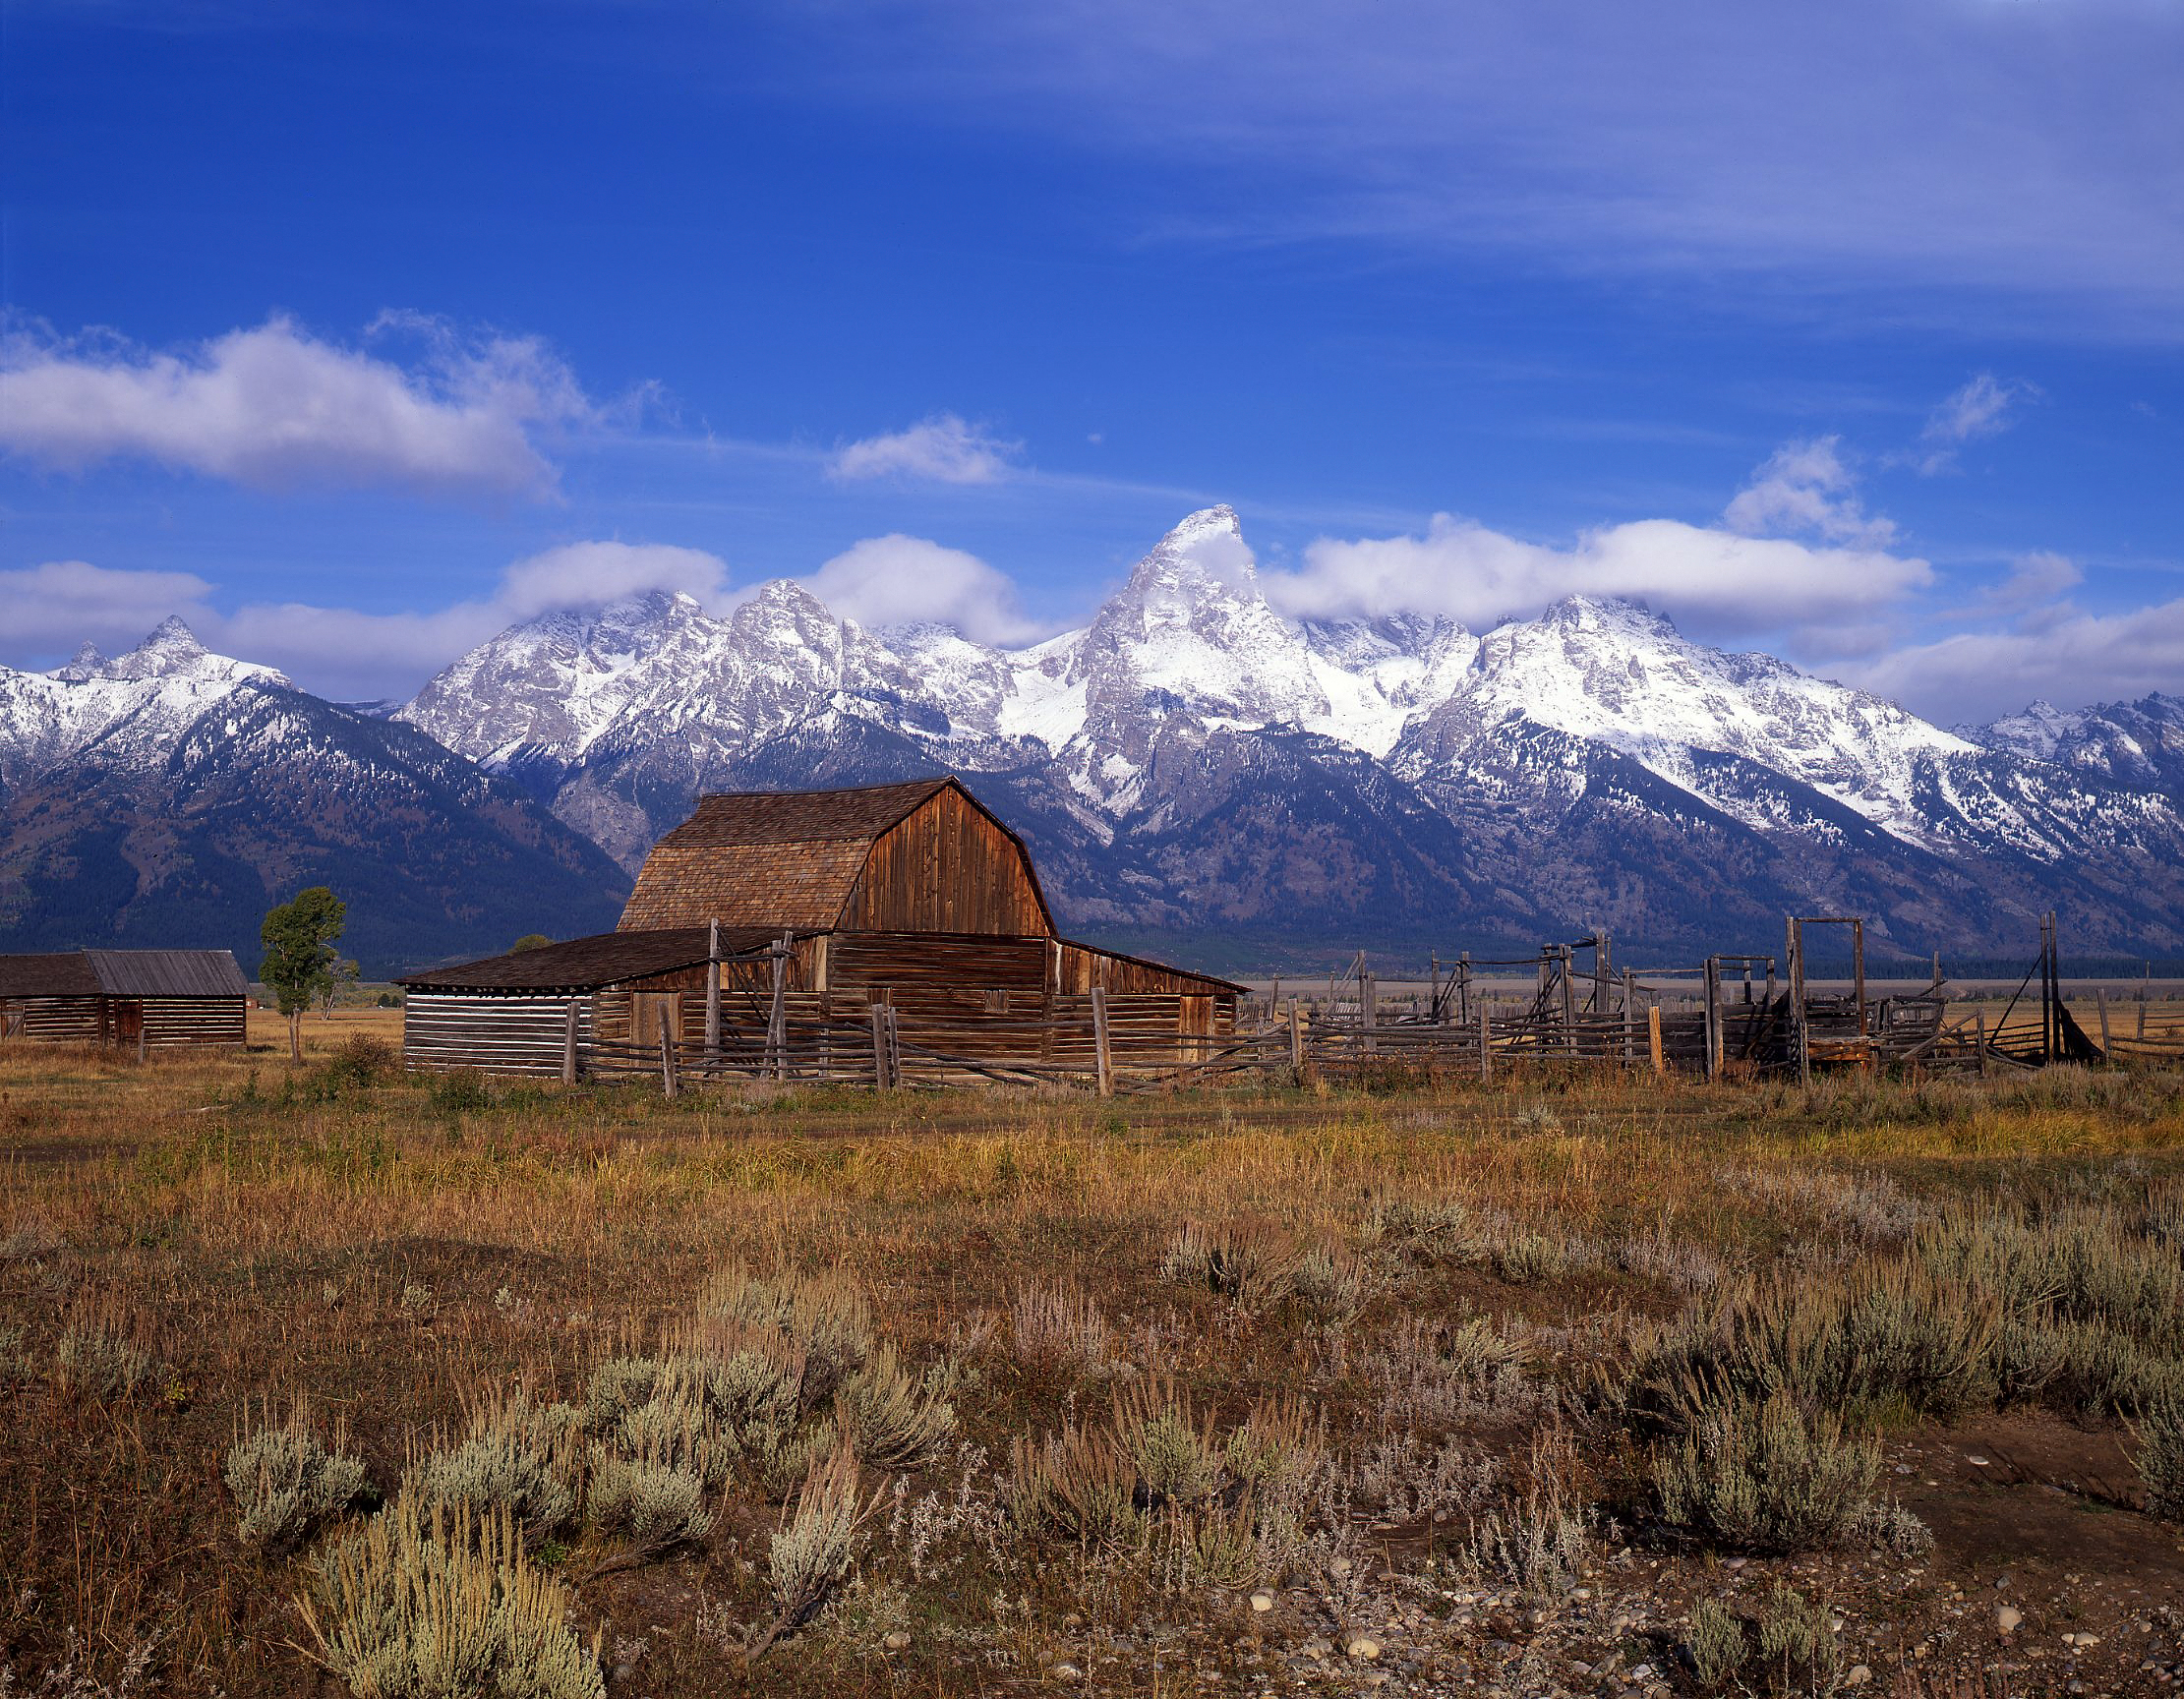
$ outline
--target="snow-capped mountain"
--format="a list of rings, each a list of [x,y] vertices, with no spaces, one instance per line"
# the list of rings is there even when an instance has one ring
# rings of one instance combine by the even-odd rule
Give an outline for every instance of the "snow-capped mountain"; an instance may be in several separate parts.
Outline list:
[[[95,750],[106,765],[157,761],[187,728],[246,683],[289,688],[289,680],[272,669],[208,653],[180,618],[168,616],[136,649],[109,661],[87,643],[68,666],[46,674],[0,669],[0,796],[31,776]]]
[[[2042,908],[2064,909],[2076,950],[2184,948],[2184,702],[2166,696],[2065,715],[2039,705],[1987,729],[1946,731],[1871,694],[1808,675],[1770,656],[1720,652],[1633,604],[1576,598],[1476,634],[1446,618],[1297,622],[1269,602],[1233,511],[1193,513],[1150,552],[1087,625],[1019,650],[989,648],[942,626],[868,631],[785,580],[715,615],[687,596],[654,593],[515,624],[447,668],[388,720],[317,702],[271,671],[208,654],[175,621],[116,661],[88,651],[52,674],[0,674],[0,933],[72,889],[125,916],[172,903],[181,876],[160,833],[219,817],[225,837],[193,840],[191,868],[245,866],[271,890],[330,844],[426,886],[409,897],[448,924],[467,871],[493,867],[491,932],[519,906],[532,929],[566,935],[598,920],[615,878],[597,850],[629,870],[703,790],[848,784],[960,771],[1029,839],[1065,925],[1241,967],[1334,945],[1462,946],[1608,928],[1624,940],[1683,950],[1777,944],[1784,911],[1864,913],[1878,948],[2022,951]],[[412,827],[438,815],[480,833],[450,861]],[[93,854],[74,850],[100,820],[113,842]],[[229,903],[230,919],[264,907],[257,887]]]
[[[1683,637],[1668,619],[1626,603],[1575,598],[1478,635],[1443,618],[1296,622],[1270,605],[1232,510],[1195,512],[1155,545],[1088,625],[1019,651],[985,647],[942,627],[868,632],[787,581],[768,585],[723,618],[686,598],[653,595],[511,627],[435,678],[399,716],[484,765],[518,779],[629,868],[702,789],[847,780],[951,767],[1008,796],[1041,855],[1058,863],[1062,906],[1106,925],[1402,929],[1407,919],[1518,929],[1590,921],[1652,936],[1704,916],[1773,936],[1783,909],[1862,906],[1906,940],[2008,942],[2039,907],[2067,900],[2122,948],[2184,939],[2184,760],[2173,699],[2071,718],[2070,729],[1947,732],[1877,696],[1808,675],[1768,655],[1724,653]]]
[[[68,666],[46,674],[0,669],[0,950],[57,949],[89,944],[228,946],[251,967],[265,908],[310,884],[332,884],[351,904],[343,949],[378,973],[455,954],[492,952],[528,930],[611,926],[627,882],[596,848],[553,818],[526,793],[406,726],[369,718],[298,691],[278,671],[209,653],[181,620],[168,618],[139,647],[109,662],[88,647]]]

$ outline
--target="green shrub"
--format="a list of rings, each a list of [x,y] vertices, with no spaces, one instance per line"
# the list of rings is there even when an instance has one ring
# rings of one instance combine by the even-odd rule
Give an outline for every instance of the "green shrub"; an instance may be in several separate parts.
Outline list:
[[[1214,1225],[1188,1220],[1171,1239],[1162,1257],[1161,1278],[1180,1285],[1201,1287],[1251,1309],[1277,1302],[1290,1292],[1300,1254],[1286,1233],[1270,1222],[1256,1218]]]
[[[835,1427],[862,1465],[902,1472],[916,1469],[936,1456],[956,1431],[956,1414],[943,1395],[946,1376],[937,1371],[916,1381],[903,1371],[895,1346],[883,1343],[862,1368],[844,1381],[835,1398]]]
[[[2172,1392],[2154,1401],[2132,1431],[2137,1443],[2135,1462],[2145,1488],[2150,1511],[2171,1520],[2184,1520],[2184,1398]]]
[[[436,1078],[428,1093],[430,1105],[435,1112],[449,1116],[487,1111],[493,1107],[495,1098],[485,1076],[480,1070],[466,1068],[445,1072]]]
[[[632,1456],[595,1446],[592,1457],[587,1507],[592,1521],[602,1534],[623,1541],[636,1554],[656,1554],[679,1545],[703,1541],[714,1520],[708,1485],[702,1465],[677,1461],[647,1443]]]
[[[490,1693],[533,1699],[604,1699],[604,1681],[593,1650],[587,1650],[566,1623],[566,1599],[558,1583],[529,1564],[513,1522],[502,1516],[475,1517],[466,1505],[426,1504],[405,1494],[324,1554],[312,1593],[298,1602],[323,1663],[361,1699],[446,1699]]]
[[[473,1412],[464,1438],[453,1446],[435,1450],[414,1473],[414,1492],[427,1498],[468,1505],[481,1516],[503,1512],[533,1544],[567,1526],[577,1515],[582,1489],[583,1441],[581,1413],[567,1404],[539,1404],[521,1390]]]
[[[788,1272],[762,1277],[738,1261],[719,1271],[703,1291],[698,1308],[701,1321],[726,1325],[734,1332],[772,1331],[801,1354],[799,1395],[807,1413],[829,1400],[840,1383],[864,1364],[872,1348],[869,1302],[852,1280],[839,1270],[815,1276]]]
[[[1027,1533],[1055,1535],[1092,1546],[1117,1545],[1139,1533],[1144,1525],[1136,1501],[1136,1472],[1109,1435],[1071,1424],[1036,1446],[1021,1434],[1013,1442],[1007,1500],[1013,1522]]]
[[[1701,1599],[1693,1610],[1691,1627],[1686,1647],[1694,1676],[1703,1690],[1713,1691],[1727,1687],[1739,1675],[1751,1654],[1750,1636],[1742,1619],[1714,1598]]]
[[[1758,1655],[1769,1679],[1781,1692],[1793,1691],[1793,1683],[1821,1694],[1832,1690],[1838,1658],[1837,1639],[1826,1605],[1807,1599],[1778,1580],[1761,1610],[1758,1624]]]
[[[328,1520],[343,1513],[370,1490],[363,1463],[341,1450],[339,1434],[331,1450],[314,1433],[308,1409],[299,1401],[281,1423],[265,1425],[239,1437],[224,1455],[223,1476],[238,1509],[238,1534],[244,1545],[269,1555],[278,1555],[302,1546]]]
[[[1191,1503],[1207,1498],[1220,1487],[1223,1476],[1221,1449],[1215,1442],[1210,1421],[1197,1420],[1187,1398],[1180,1397],[1165,1383],[1140,1381],[1116,1396],[1114,1422],[1117,1447],[1135,1471],[1148,1501],[1156,1507],[1169,1502]]]
[[[1839,1542],[1855,1525],[1878,1471],[1878,1448],[1868,1439],[1847,1437],[1833,1415],[1806,1416],[1792,1397],[1778,1392],[1760,1403],[1735,1398],[1699,1415],[1686,1436],[1656,1446],[1649,1470],[1664,1521],[1715,1546],[1763,1553],[1795,1553]]]
[[[810,1620],[848,1577],[856,1557],[863,1526],[881,1502],[877,1494],[861,1502],[856,1459],[845,1446],[814,1462],[794,1506],[769,1542],[769,1575],[778,1611],[775,1622],[753,1649],[753,1656],[781,1634]]]
[[[54,1380],[63,1390],[107,1401],[117,1401],[134,1395],[159,1374],[159,1365],[148,1351],[119,1331],[92,1319],[82,1319],[71,1323],[63,1332],[54,1351]]]
[[[1937,1274],[1922,1264],[1893,1258],[1860,1263],[1820,1280],[1780,1275],[1730,1294],[1705,1321],[1674,1331],[1637,1367],[1629,1396],[1634,1414],[1677,1430],[1688,1425],[1700,1412],[1730,1401],[1759,1402],[1782,1394],[1869,1418],[1892,1411],[1940,1416],[1993,1396],[1992,1346],[2002,1324],[1998,1302],[1974,1282]]]

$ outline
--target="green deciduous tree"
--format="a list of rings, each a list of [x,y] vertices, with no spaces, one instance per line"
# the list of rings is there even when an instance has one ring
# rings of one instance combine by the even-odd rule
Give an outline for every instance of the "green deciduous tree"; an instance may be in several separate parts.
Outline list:
[[[338,959],[332,947],[345,925],[345,906],[330,889],[321,886],[303,890],[292,901],[269,909],[262,925],[261,940],[266,951],[260,972],[261,979],[274,995],[277,1009],[289,1022],[292,1060],[301,1061],[300,1019],[318,995],[330,995]]]

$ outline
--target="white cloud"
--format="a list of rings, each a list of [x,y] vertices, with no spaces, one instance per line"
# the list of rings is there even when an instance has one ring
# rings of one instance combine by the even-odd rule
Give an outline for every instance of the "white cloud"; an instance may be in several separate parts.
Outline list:
[[[1984,592],[1981,603],[1990,608],[2018,608],[2053,600],[2082,582],[2084,573],[2069,557],[2052,552],[2036,551],[2018,557],[2007,579]]]
[[[514,563],[503,570],[494,605],[511,618],[524,618],[551,610],[600,604],[626,595],[656,589],[684,592],[707,604],[717,602],[727,588],[728,568],[722,557],[700,550],[667,545],[640,545],[595,541],[562,545]]]
[[[1841,454],[1839,437],[1830,436],[1782,444],[1753,474],[1751,482],[1731,500],[1723,516],[1730,529],[1748,535],[1816,535],[1829,541],[1872,549],[1886,548],[1893,542],[1897,528],[1890,519],[1865,515],[1855,493],[1856,480]]]
[[[384,315],[370,330],[423,338],[418,357],[409,367],[319,339],[284,317],[227,333],[182,353],[156,352],[99,335],[67,340],[21,330],[0,341],[0,448],[48,467],[76,472],[112,459],[144,459],[260,489],[389,486],[428,493],[540,497],[552,494],[557,478],[537,439],[543,431],[600,417],[563,362],[533,337],[463,338],[443,322],[412,315]]]
[[[1442,613],[1476,628],[1507,615],[1531,614],[1565,594],[1638,599],[1725,630],[1768,630],[1802,621],[1838,622],[1887,607],[1932,579],[1926,561],[1863,548],[1817,547],[1788,539],[1752,537],[1667,520],[1634,521],[1585,533],[1567,550],[1524,542],[1465,519],[1437,514],[1425,535],[1352,541],[1322,539],[1309,546],[1300,571],[1263,570],[1261,581],[1274,606],[1298,617],[1379,616],[1399,612]]]
[[[2050,610],[2009,631],[1956,634],[1936,642],[1903,648],[1859,671],[1857,681],[1945,723],[1988,721],[2018,710],[2040,697],[2067,708],[2139,696],[2155,690],[2176,691],[2184,681],[2184,597],[2158,605],[2102,615],[2072,609]]]
[[[158,619],[173,612],[195,621],[208,617],[205,601],[213,587],[196,574],[178,571],[110,569],[80,560],[44,562],[28,568],[0,571],[0,607],[5,607],[9,648],[22,656],[72,651],[88,640],[110,652],[135,645]]]
[[[226,614],[207,606],[214,587],[193,573],[108,569],[76,560],[0,573],[0,602],[8,611],[4,641],[7,659],[21,663],[71,651],[88,638],[111,653],[131,647],[167,614],[180,614],[207,645],[222,653],[277,667],[308,689],[340,698],[406,690],[463,652],[517,621],[557,609],[590,606],[647,590],[683,591],[711,604],[727,597],[728,564],[708,552],[673,546],[593,541],[561,545],[512,563],[502,571],[492,594],[427,612],[381,613],[301,603],[247,603]]]
[[[834,612],[874,629],[925,622],[951,625],[975,641],[997,645],[1019,644],[1042,633],[1021,612],[1014,584],[1001,572],[975,556],[923,539],[893,534],[861,541],[824,563],[803,584]]]
[[[856,441],[839,448],[829,460],[829,475],[842,482],[893,477],[962,485],[991,484],[1010,476],[1023,444],[997,437],[952,413],[941,412],[902,431]]]
[[[1920,445],[1908,459],[1923,475],[1932,476],[1955,468],[1957,449],[1970,441],[1998,435],[2011,426],[2010,411],[2020,400],[2039,394],[2036,385],[2021,381],[2000,382],[1989,373],[1979,373],[1951,394],[1933,411],[1920,435]]]

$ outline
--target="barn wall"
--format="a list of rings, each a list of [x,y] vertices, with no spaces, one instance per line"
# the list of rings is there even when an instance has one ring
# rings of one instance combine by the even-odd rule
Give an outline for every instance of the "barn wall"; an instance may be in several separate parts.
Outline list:
[[[141,1003],[144,1014],[144,1033],[148,1049],[194,1045],[240,1046],[246,1042],[246,999],[235,998],[148,998],[133,1000]]]
[[[13,998],[0,1001],[0,1033],[33,1041],[96,1043],[102,1036],[100,1001],[95,995]]]
[[[564,1053],[567,1013],[572,1001],[578,1008],[578,1042],[588,1042],[592,1036],[590,998],[565,994],[511,995],[412,992],[404,1003],[403,1065],[421,1069],[480,1068],[494,1073],[561,1075]]]
[[[1027,854],[1004,829],[952,789],[942,790],[876,841],[841,912],[840,926],[849,931],[915,931],[1033,937],[1049,934],[1052,928],[1039,901]]]
[[[1039,992],[1049,987],[1051,944],[1041,937],[952,938],[913,932],[876,931],[839,933],[829,942],[827,985],[832,988],[878,986],[937,986]]]

